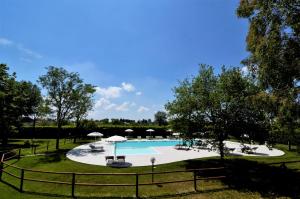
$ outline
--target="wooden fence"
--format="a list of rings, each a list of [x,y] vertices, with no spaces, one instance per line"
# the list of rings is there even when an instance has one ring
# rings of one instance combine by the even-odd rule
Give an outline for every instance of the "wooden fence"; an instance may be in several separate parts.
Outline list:
[[[217,176],[213,176],[199,177],[199,173],[201,172],[219,170],[223,170],[225,167],[211,168],[199,169],[179,170],[171,171],[155,172],[133,173],[86,173],[64,172],[55,172],[27,169],[23,168],[4,162],[13,158],[20,158],[20,150],[15,151],[6,153],[2,155],[0,167],[0,180],[2,180],[2,174],[4,173],[10,176],[19,180],[19,185],[18,190],[23,193],[24,182],[29,181],[41,183],[55,184],[60,185],[66,185],[70,186],[70,193],[72,197],[75,197],[75,190],[76,186],[83,186],[96,187],[94,186],[103,187],[107,186],[116,187],[135,187],[135,197],[139,199],[139,192],[140,186],[148,186],[168,184],[174,183],[178,183],[193,182],[194,190],[197,191],[197,182],[201,180],[211,180],[222,179],[226,177],[221,175]],[[80,182],[76,182],[76,178],[79,176],[128,176],[135,177],[135,183],[128,183],[104,184],[96,183]],[[139,182],[140,176],[167,174],[174,174],[177,173],[192,173],[192,178],[188,179],[180,180],[165,181],[144,183]],[[60,174],[71,177],[69,181],[59,181],[39,179],[25,177],[25,172],[30,172],[50,174]],[[11,167],[19,171],[19,175],[17,175],[7,171],[6,168],[8,168]],[[13,156],[7,156],[11,153]],[[9,157],[7,158],[5,156]]]

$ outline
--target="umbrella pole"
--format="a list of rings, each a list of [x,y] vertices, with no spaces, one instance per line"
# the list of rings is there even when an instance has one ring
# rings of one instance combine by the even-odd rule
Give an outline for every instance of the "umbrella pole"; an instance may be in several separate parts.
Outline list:
[[[116,158],[116,147],[117,143],[115,142],[114,157],[115,160]]]

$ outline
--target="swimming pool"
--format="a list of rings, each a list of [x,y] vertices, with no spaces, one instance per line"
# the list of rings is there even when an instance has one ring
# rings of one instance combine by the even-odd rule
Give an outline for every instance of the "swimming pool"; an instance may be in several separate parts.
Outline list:
[[[178,144],[182,142],[179,140],[153,140],[149,141],[130,141],[119,143],[117,145],[116,155],[143,155],[156,154],[160,154],[152,147],[176,146],[174,145]]]

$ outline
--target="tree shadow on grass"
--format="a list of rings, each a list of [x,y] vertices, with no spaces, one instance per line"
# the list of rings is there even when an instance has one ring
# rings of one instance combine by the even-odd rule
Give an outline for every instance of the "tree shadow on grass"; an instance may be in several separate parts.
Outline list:
[[[40,161],[39,159],[39,163],[50,163],[59,162],[63,160],[66,160],[66,156],[65,153],[69,150],[60,149],[55,152],[56,153],[50,152],[46,152],[45,155],[41,156]]]
[[[192,160],[186,161],[185,168],[188,169],[197,169],[204,168],[217,167],[224,166],[225,168],[221,170],[217,170],[205,171],[198,174],[202,177],[217,176],[221,175],[225,175],[227,177],[221,180],[224,184],[229,186],[230,188],[242,191],[249,191],[258,192],[264,197],[283,197],[300,198],[300,172],[295,169],[288,169],[285,165],[280,166],[273,164],[267,164],[249,160],[243,159],[227,159],[222,162],[218,159],[211,159],[209,160]]]
[[[17,186],[3,180],[0,180],[0,182],[12,188],[17,191],[19,191],[19,188]]]
[[[5,152],[15,149],[24,148],[24,144],[22,143],[10,143],[6,145],[5,146],[1,145],[0,146],[0,152],[3,151],[1,152]]]
[[[119,198],[126,199],[133,199],[136,197],[116,197],[118,196],[114,197],[113,196],[111,197],[102,197],[86,196],[88,197],[80,196],[76,196],[76,195],[73,197],[69,195],[56,194],[50,193],[33,192],[29,191],[25,191],[26,194],[31,194],[37,196],[37,195],[51,198],[52,197],[56,197],[54,198],[59,197],[70,198],[75,199],[73,198],[80,199],[100,199],[98,198],[105,199],[121,199]]]

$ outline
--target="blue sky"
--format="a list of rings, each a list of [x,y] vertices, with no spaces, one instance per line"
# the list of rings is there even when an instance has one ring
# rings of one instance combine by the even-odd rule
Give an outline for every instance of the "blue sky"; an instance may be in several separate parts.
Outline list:
[[[16,72],[19,80],[28,80],[35,83],[39,76],[46,73],[45,67],[51,65],[63,67],[70,71],[78,72],[85,82],[97,86],[94,110],[88,115],[94,119],[109,118],[127,118],[132,119],[153,118],[154,113],[159,110],[163,110],[164,104],[173,99],[172,89],[178,82],[186,77],[197,74],[199,63],[213,65],[217,74],[222,65],[231,66],[240,66],[240,61],[247,56],[245,40],[248,26],[247,21],[236,17],[235,12],[238,5],[238,0],[227,1],[221,0],[90,0],[54,0],[48,1],[28,0],[24,1],[10,0],[2,0],[0,16],[0,62],[8,64],[11,72]]]

